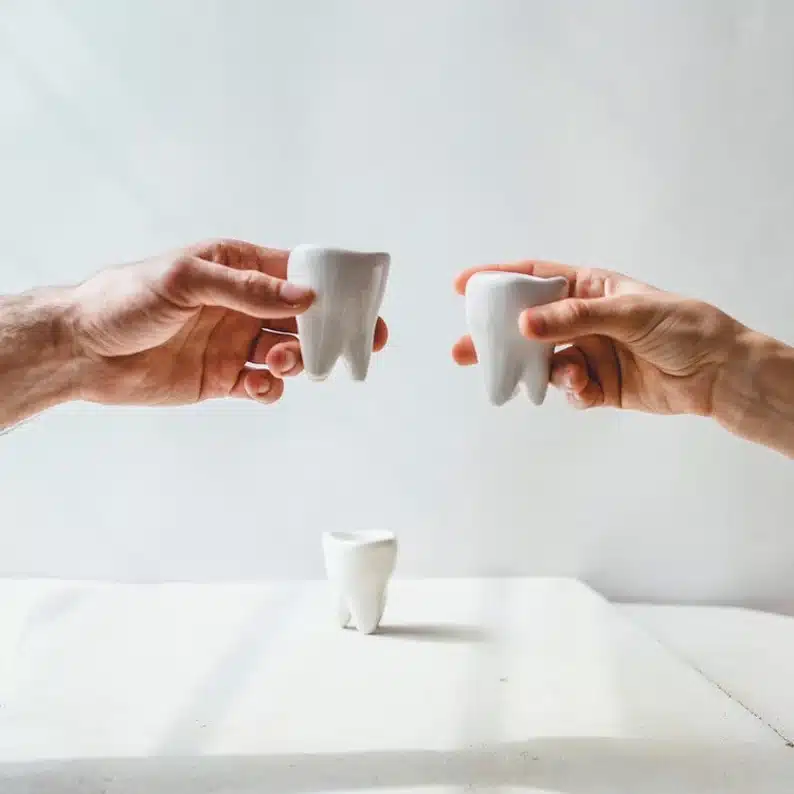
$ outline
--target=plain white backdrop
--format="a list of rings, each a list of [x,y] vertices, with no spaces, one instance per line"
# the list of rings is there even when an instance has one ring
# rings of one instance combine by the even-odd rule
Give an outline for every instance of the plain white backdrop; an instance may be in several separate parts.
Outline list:
[[[401,535],[401,576],[528,573],[577,575],[614,597],[794,606],[794,468],[788,460],[728,436],[706,421],[601,412],[576,414],[554,393],[540,410],[518,400],[499,410],[487,406],[478,372],[454,367],[448,349],[463,329],[463,305],[450,288],[455,271],[472,264],[531,257],[614,267],[673,290],[709,299],[760,329],[794,343],[794,5],[785,0],[408,0],[390,4],[354,0],[5,0],[0,7],[0,290],[79,280],[104,264],[136,259],[197,239],[224,234],[284,247],[306,242],[390,250],[394,263],[384,309],[393,337],[363,386],[337,376],[325,384],[290,381],[283,403],[269,409],[239,401],[160,411],[67,405],[0,438],[0,572],[132,580],[303,577],[321,575],[321,530],[389,527]]]

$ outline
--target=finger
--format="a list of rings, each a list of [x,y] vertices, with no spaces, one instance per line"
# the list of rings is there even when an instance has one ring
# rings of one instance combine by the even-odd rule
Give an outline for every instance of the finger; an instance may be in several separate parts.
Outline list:
[[[278,340],[265,355],[264,363],[277,375],[281,377],[293,377],[300,374],[304,368],[300,344],[297,338],[290,339],[283,337]],[[385,323],[379,318],[375,331],[372,349],[376,352],[383,349],[388,338],[388,331]]]
[[[263,326],[268,330],[281,332],[298,335],[297,320],[293,317],[281,318],[267,319]],[[387,343],[389,334],[387,326],[384,320],[380,316],[377,320],[374,335],[374,344],[373,348],[376,352],[382,350]]]
[[[590,378],[587,361],[583,352],[580,348],[572,346],[553,354],[550,380],[552,385],[568,393],[577,394],[581,393],[588,385]]]
[[[249,370],[243,372],[234,391],[232,396],[245,397],[266,404],[271,404],[277,401],[282,396],[284,389],[284,382],[266,370]]]
[[[583,410],[604,405],[604,396],[603,391],[600,385],[597,381],[591,379],[587,383],[584,389],[579,392],[570,391],[565,393],[569,404],[579,410]]]
[[[612,342],[606,336],[589,336],[578,338],[572,346],[556,352],[553,357],[552,374],[556,385],[560,382],[570,402],[577,407],[610,406],[618,408],[621,404],[621,372],[616,349]]]
[[[253,269],[284,280],[287,276],[287,268],[290,251],[265,247],[241,240],[227,238],[200,242],[186,249],[189,254],[210,261],[230,267],[243,270]]]
[[[296,317],[287,317],[285,318],[267,318],[263,323],[263,327],[267,330],[295,335],[298,333]]]
[[[289,251],[263,247],[244,241],[232,239],[221,239],[197,244],[187,249],[190,254],[202,259],[236,269],[245,270],[255,270],[282,280],[287,278]],[[269,320],[267,327],[273,330],[297,334],[297,325],[293,316]],[[388,327],[382,318],[378,317],[375,330],[373,351],[378,352],[384,348],[388,340]]]
[[[302,369],[302,362],[299,342],[296,337],[272,332],[268,330],[262,330],[258,336],[248,357],[248,362],[259,365],[267,365],[278,376],[299,374]]]
[[[552,384],[563,390],[569,404],[578,409],[583,409],[604,405],[604,393],[596,371],[585,350],[576,345],[569,347],[554,354],[552,362],[552,371],[551,378]]]
[[[629,345],[642,336],[660,316],[660,307],[656,302],[639,296],[619,296],[592,299],[570,298],[523,311],[519,319],[520,332],[529,338],[558,343],[570,342],[580,336],[599,335],[606,336]]]
[[[454,281],[455,290],[461,295],[465,294],[466,285],[472,276],[480,272],[511,272],[544,277],[564,276],[571,286],[575,283],[579,269],[569,265],[545,261],[537,261],[533,260],[510,264],[500,264],[477,266],[465,270],[457,275]]]
[[[290,334],[297,335],[298,333],[297,323],[294,317],[270,320],[269,318],[265,324],[265,329],[275,331],[285,332]],[[388,326],[382,318],[378,317],[375,325],[373,344],[373,352],[380,352],[387,344],[389,337],[389,333]]]
[[[658,293],[658,289],[648,284],[635,280],[617,272],[601,268],[584,267],[580,268],[559,263],[544,261],[528,261],[512,264],[504,264],[480,266],[474,267],[460,273],[455,280],[455,287],[459,294],[464,294],[467,282],[475,274],[481,272],[512,272],[546,278],[558,276],[562,276],[567,279],[569,287],[568,297],[592,298],[624,295]]]
[[[249,358],[249,362],[257,364],[265,364],[280,377],[299,375],[303,370],[303,364],[299,340],[297,338],[273,332],[268,329],[264,329],[259,335]],[[372,349],[376,352],[383,349],[388,339],[388,329],[382,318],[377,319]]]
[[[272,372],[279,377],[293,377],[299,375],[303,370],[303,362],[301,352],[300,345],[297,339],[292,339],[291,341],[279,343],[270,349],[266,356],[265,362]]]
[[[224,307],[260,318],[293,316],[307,310],[313,299],[313,293],[310,289],[290,283],[255,270],[242,270],[194,257],[184,257],[175,261],[161,279],[160,287],[165,298],[183,308],[197,308],[203,305]]]
[[[377,352],[383,349],[387,345],[389,334],[388,328],[384,320],[378,316],[375,328],[373,344],[373,350]]]
[[[470,366],[476,364],[478,360],[472,339],[467,335],[462,337],[453,345],[452,352],[452,356],[455,362],[461,366]]]

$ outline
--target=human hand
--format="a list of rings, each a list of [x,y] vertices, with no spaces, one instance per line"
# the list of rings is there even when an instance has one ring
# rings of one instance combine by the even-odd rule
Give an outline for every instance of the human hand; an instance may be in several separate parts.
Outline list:
[[[307,309],[314,298],[310,290],[286,282],[288,252],[258,247],[246,242],[223,240],[203,243],[151,259],[102,271],[70,291],[67,316],[76,360],[78,397],[106,404],[175,405],[222,397],[248,398],[272,404],[284,393],[284,377],[299,375],[303,367],[295,317]],[[387,327],[379,317],[373,341],[374,350],[381,350],[387,342]],[[248,368],[249,363],[268,366],[269,370]]]
[[[709,304],[676,296],[608,270],[582,269],[556,263],[533,262],[472,268],[458,275],[454,286],[461,296],[470,277],[481,270],[504,270],[543,277],[564,276],[569,280],[569,298],[522,312],[518,327],[527,338],[568,346],[555,352],[552,361],[550,383],[564,390],[570,403],[578,408],[609,406],[662,414],[713,415],[715,387],[721,369],[730,359],[744,326]],[[478,359],[470,336],[464,336],[453,346],[453,357],[459,365],[473,365]]]

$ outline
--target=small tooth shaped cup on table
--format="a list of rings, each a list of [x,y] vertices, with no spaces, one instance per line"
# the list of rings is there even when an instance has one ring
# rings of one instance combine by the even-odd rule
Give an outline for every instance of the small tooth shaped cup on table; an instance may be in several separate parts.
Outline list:
[[[351,622],[360,633],[372,634],[380,623],[385,608],[388,584],[396,563],[397,541],[393,532],[377,530],[354,532],[328,532],[323,534],[323,547],[326,571],[330,585],[339,625],[344,628]]]
[[[385,291],[390,265],[390,255],[386,253],[368,253],[309,245],[300,245],[290,252],[287,277],[290,281],[313,289],[316,296],[314,303],[307,311],[297,317],[298,335],[300,340],[305,372],[310,379],[318,381],[326,380],[340,356],[345,359],[353,381],[365,381],[368,372],[372,351],[376,322]]]
[[[540,406],[544,401],[548,386],[551,357],[555,345],[528,339],[521,335],[518,325],[519,316],[525,309],[562,299],[568,295],[568,281],[563,277],[543,278],[517,273],[485,271],[476,274],[467,282],[465,297],[467,323],[485,381],[489,401],[496,406],[501,406],[516,396],[521,385],[533,405]]]

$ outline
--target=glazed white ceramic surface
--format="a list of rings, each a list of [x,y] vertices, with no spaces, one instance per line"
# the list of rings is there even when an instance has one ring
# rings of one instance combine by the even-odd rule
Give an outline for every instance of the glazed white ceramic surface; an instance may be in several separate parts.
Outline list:
[[[300,245],[291,251],[288,264],[288,279],[294,283],[311,287],[317,296],[310,309],[297,317],[298,333],[301,344],[305,372],[309,378],[317,381],[327,379],[339,357],[345,358],[352,380],[365,381],[368,372],[371,356],[376,322],[385,291],[390,265],[390,254],[381,252],[369,253],[310,245]]]
[[[478,273],[467,282],[465,298],[467,322],[483,375],[489,401],[496,406],[501,406],[516,396],[521,386],[534,405],[540,406],[545,398],[548,386],[550,361],[554,346],[525,338],[519,331],[518,320],[522,310],[564,298],[568,290],[567,280],[562,277],[544,278],[500,271]]]
[[[396,564],[397,540],[393,532],[377,530],[354,532],[328,532],[323,534],[323,547],[326,571],[331,587],[339,624],[344,629],[351,621],[357,630],[366,634],[374,632],[380,623],[385,607],[389,580]]]

